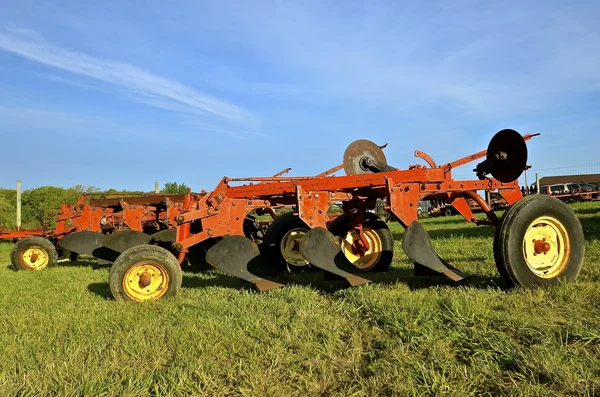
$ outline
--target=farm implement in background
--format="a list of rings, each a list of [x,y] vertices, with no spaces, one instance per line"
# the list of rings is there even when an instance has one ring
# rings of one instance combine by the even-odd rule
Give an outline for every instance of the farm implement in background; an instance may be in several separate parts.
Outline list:
[[[584,252],[584,238],[581,224],[571,209],[559,200],[543,195],[522,196],[517,180],[526,167],[528,152],[526,142],[538,134],[523,135],[507,128],[494,135],[487,149],[440,166],[426,153],[414,152],[428,165],[414,165],[403,171],[389,165],[381,147],[367,140],[354,141],[345,150],[342,165],[315,177],[223,178],[213,191],[203,196],[185,195],[180,215],[175,216],[176,234],[171,250],[147,244],[137,245],[122,252],[111,266],[109,280],[111,293],[117,300],[148,301],[176,294],[182,283],[181,263],[190,249],[210,239],[218,239],[206,254],[207,262],[221,271],[251,283],[260,291],[285,286],[283,274],[306,268],[316,268],[347,281],[352,286],[370,283],[369,272],[386,271],[391,265],[394,252],[394,239],[386,223],[372,212],[378,202],[384,201],[386,211],[405,228],[402,244],[404,252],[414,262],[416,274],[439,274],[454,282],[468,277],[438,256],[427,233],[418,221],[417,208],[421,200],[445,200],[469,222],[497,226],[493,245],[495,262],[501,277],[511,286],[547,285],[562,280],[571,281],[576,278],[582,265]],[[276,206],[293,206],[296,210],[277,217],[269,226],[260,245],[250,239],[244,228],[245,215],[254,210],[269,211]],[[500,220],[477,191],[497,191],[509,207]],[[472,180],[454,180],[452,174],[453,169],[481,159],[474,169],[477,178]],[[342,202],[343,214],[331,220],[327,211],[333,204]],[[474,201],[486,215],[486,219],[475,218],[468,200]],[[346,176],[329,175],[343,167]]]
[[[56,225],[54,229],[48,230],[41,228],[30,230],[0,230],[0,240],[18,240],[11,254],[12,267],[16,270],[39,270],[57,265],[58,259],[58,251],[64,251],[73,261],[80,254],[93,256],[105,262],[113,262],[120,252],[136,244],[146,244],[152,242],[165,242],[170,245],[175,240],[175,230],[172,226],[169,233],[169,225],[173,225],[174,219],[180,212],[185,195],[149,195],[138,197],[127,197],[104,199],[95,199],[82,195],[74,205],[63,204],[56,218]]]
[[[10,240],[17,241],[11,255],[12,266],[16,270],[41,270],[58,264],[59,251],[66,253],[70,260],[76,260],[79,254],[95,257],[101,263],[112,263],[120,253],[135,245],[152,244],[170,249],[176,238],[176,226],[175,217],[181,213],[185,195],[181,194],[145,194],[141,196],[104,198],[82,195],[74,205],[63,204],[56,218],[56,225],[54,229],[12,230],[0,229],[0,240]],[[273,207],[258,213],[270,215],[271,220],[260,220],[249,214],[244,219],[244,232],[254,241],[260,243],[263,232],[276,216]],[[207,249],[214,241],[208,239],[201,244],[196,245],[188,258],[188,269],[193,269],[204,262],[203,258]],[[207,193],[203,191],[199,193],[188,193],[197,201]],[[289,167],[272,176],[277,177],[289,172]]]

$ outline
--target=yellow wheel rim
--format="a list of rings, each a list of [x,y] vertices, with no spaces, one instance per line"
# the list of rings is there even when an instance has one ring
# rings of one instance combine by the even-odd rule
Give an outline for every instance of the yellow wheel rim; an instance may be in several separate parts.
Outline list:
[[[158,299],[165,294],[168,288],[169,280],[169,275],[166,269],[162,264],[149,261],[144,261],[131,266],[126,272],[123,278],[123,288],[126,294],[133,300],[140,302]]]
[[[46,250],[40,247],[36,246],[27,249],[22,253],[21,257],[24,265],[31,269],[36,270],[42,270],[48,265],[50,257]]]
[[[523,243],[523,251],[527,265],[533,273],[542,278],[551,278],[555,277],[565,269],[569,259],[571,246],[569,236],[564,225],[556,218],[544,216],[536,219],[529,226],[526,231]]]
[[[359,240],[359,235],[354,229],[347,233],[341,244],[342,251],[349,261],[360,270],[368,270],[375,266],[381,257],[382,249],[382,243],[378,234],[372,229],[363,226],[363,232],[370,246],[369,250],[363,253],[356,252],[353,248],[354,243]]]
[[[286,261],[291,264],[295,266],[304,266],[308,265],[308,261],[303,257],[299,250],[300,243],[304,237],[308,229],[302,228],[294,228],[284,235],[281,241],[280,245],[280,249],[283,256]]]

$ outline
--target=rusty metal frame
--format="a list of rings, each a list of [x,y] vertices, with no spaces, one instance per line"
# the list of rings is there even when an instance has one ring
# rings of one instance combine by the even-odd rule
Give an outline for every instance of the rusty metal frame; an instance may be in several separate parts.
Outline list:
[[[338,176],[328,176],[342,168],[338,166],[312,177],[287,177],[283,176],[236,178],[224,177],[213,191],[200,198],[188,194],[181,212],[175,219],[177,226],[175,249],[180,251],[179,260],[183,260],[188,248],[209,238],[231,235],[243,235],[243,219],[252,209],[263,208],[268,211],[277,206],[294,206],[299,216],[310,228],[327,226],[328,220],[327,212],[332,204],[342,201],[346,213],[355,208],[369,209],[375,207],[376,199],[386,200],[386,208],[404,228],[417,219],[417,208],[420,200],[435,198],[445,198],[469,222],[497,225],[498,219],[492,210],[476,191],[498,191],[510,206],[522,197],[518,182],[503,183],[491,178],[476,180],[453,180],[452,169],[487,156],[485,150],[437,167],[432,158],[424,152],[415,152],[416,156],[426,161],[429,166],[410,166],[408,170],[396,170],[369,174]],[[486,220],[477,220],[465,199],[473,199],[487,216]],[[200,223],[199,232],[192,234],[190,226],[193,222]],[[251,182],[240,186],[231,186],[236,182]],[[522,136],[527,141],[538,134]]]
[[[164,222],[174,228],[177,224],[175,219],[181,212],[181,208],[187,195],[150,195],[139,197],[131,197],[100,199],[89,198],[84,193],[74,205],[62,204],[56,218],[56,225],[54,229],[47,230],[43,228],[14,230],[0,228],[0,240],[15,240],[28,237],[37,236],[53,239],[59,239],[67,234],[79,231],[103,232],[103,227],[100,221],[104,218],[108,226],[116,230],[127,228],[138,231],[142,231],[144,225],[153,222]]]

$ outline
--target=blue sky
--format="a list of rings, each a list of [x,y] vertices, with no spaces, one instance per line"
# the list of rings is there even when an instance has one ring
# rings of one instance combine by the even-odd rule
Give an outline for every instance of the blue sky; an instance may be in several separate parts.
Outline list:
[[[391,165],[401,168],[419,162],[413,156],[415,148],[427,152],[440,164],[485,148],[496,130],[512,127],[522,133],[543,133],[530,142],[530,162],[537,170],[599,162],[600,100],[600,1],[513,1],[497,2],[475,1],[210,1],[62,1],[42,2],[5,0],[0,8],[0,135],[3,139],[1,187],[13,187],[20,178],[25,189],[43,185],[71,186],[78,184],[107,188],[152,190],[155,182],[184,181],[196,191],[212,189],[222,177],[265,176],[291,166],[293,175],[313,175],[340,163],[346,146],[356,139],[370,139],[379,144],[388,143],[386,154]],[[454,171],[458,176],[471,176],[471,164]]]

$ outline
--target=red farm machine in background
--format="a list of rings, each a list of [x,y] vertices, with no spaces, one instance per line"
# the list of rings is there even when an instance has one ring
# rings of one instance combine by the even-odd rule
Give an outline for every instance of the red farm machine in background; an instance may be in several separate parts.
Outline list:
[[[113,262],[121,252],[135,245],[152,244],[170,249],[176,237],[176,226],[175,217],[182,212],[185,194],[146,194],[142,196],[104,198],[82,195],[74,205],[63,204],[56,218],[56,226],[52,229],[14,230],[0,229],[0,240],[14,240],[16,244],[11,254],[12,267],[16,270],[42,270],[56,265],[59,260],[59,252],[73,260],[77,259],[80,254],[94,257],[104,264]],[[255,216],[248,214],[244,221],[244,232],[256,242],[260,243],[263,232],[276,216],[272,207],[258,213],[270,215],[270,219],[259,220]],[[201,244],[196,245],[188,257],[187,268],[192,269],[198,265],[202,265],[205,252],[215,241],[208,239]],[[199,193],[189,193],[196,201],[207,193],[203,191]],[[276,173],[275,178],[289,171],[289,168]]]
[[[207,252],[206,259],[215,268],[253,284],[260,290],[282,287],[285,282],[281,274],[297,268],[312,267],[344,279],[352,286],[371,282],[369,272],[388,270],[394,254],[394,239],[386,223],[372,212],[378,202],[385,202],[385,210],[405,228],[402,244],[404,252],[414,262],[416,274],[440,274],[453,281],[463,280],[468,276],[444,261],[435,251],[427,233],[418,221],[418,205],[421,200],[445,200],[469,222],[495,226],[494,257],[499,273],[509,286],[552,285],[560,280],[571,281],[576,278],[583,263],[584,239],[582,227],[574,212],[561,201],[545,195],[522,196],[517,180],[525,168],[527,160],[527,141],[536,135],[523,135],[506,128],[493,136],[488,149],[439,166],[426,153],[416,152],[427,164],[410,166],[406,171],[389,166],[381,147],[367,140],[354,141],[345,150],[342,165],[314,177],[223,178],[213,191],[201,196],[190,194],[185,196],[179,214],[174,217],[175,238],[169,250],[152,244],[133,245],[122,251],[111,266],[109,281],[111,293],[118,300],[147,301],[175,295],[182,283],[181,265],[190,249],[209,240],[216,241]],[[256,210],[268,212],[279,206],[292,206],[294,211],[277,217],[269,226],[259,246],[244,225],[247,214]],[[497,191],[509,206],[500,220],[477,191]],[[476,176],[473,180],[455,180],[452,176],[453,169],[481,159],[474,169]],[[343,213],[332,220],[327,210],[335,203],[342,203]],[[485,214],[487,219],[476,219],[469,203],[472,199]],[[346,176],[329,175],[343,167]]]
[[[15,270],[39,270],[56,265],[59,256],[58,250],[67,253],[71,260],[75,260],[79,254],[90,255],[106,262],[112,262],[120,253],[114,250],[125,237],[131,239],[132,234],[138,243],[147,243],[151,241],[174,241],[175,235],[173,227],[170,233],[165,231],[180,212],[185,195],[149,195],[138,197],[128,197],[104,199],[93,199],[84,195],[73,205],[63,204],[56,218],[56,227],[48,231],[42,228],[31,230],[0,230],[0,240],[18,240],[11,254],[11,262]]]

